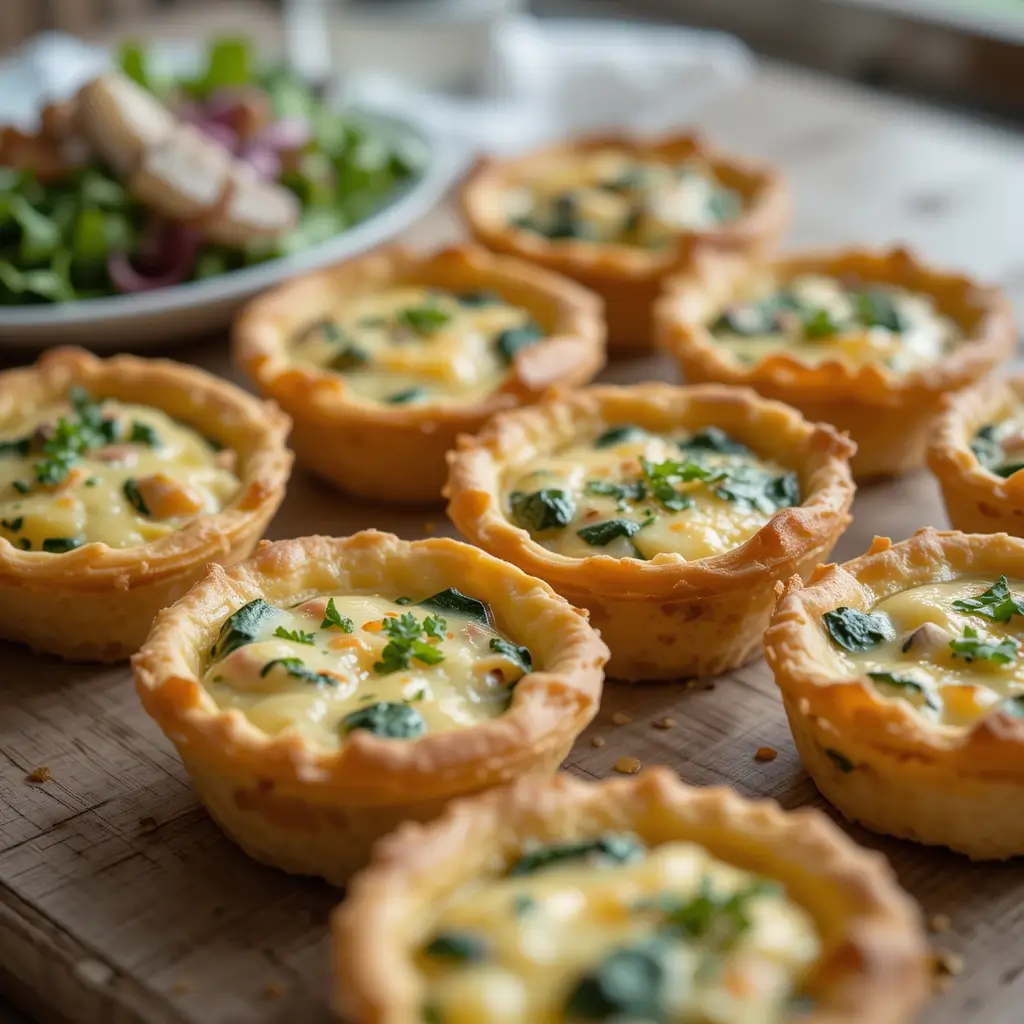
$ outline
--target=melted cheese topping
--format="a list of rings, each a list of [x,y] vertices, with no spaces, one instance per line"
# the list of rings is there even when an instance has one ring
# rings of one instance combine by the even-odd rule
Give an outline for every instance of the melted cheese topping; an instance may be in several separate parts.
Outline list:
[[[97,402],[78,392],[73,400],[45,407],[15,424],[7,423],[0,432],[0,536],[26,550],[67,551],[89,542],[101,542],[113,548],[136,546],[161,539],[199,517],[220,511],[235,497],[240,483],[233,471],[236,457],[157,409],[105,399]]]
[[[463,614],[397,603],[381,596],[339,595],[315,597],[287,610],[254,601],[226,622],[204,678],[204,685],[219,707],[240,710],[256,726],[270,734],[296,733],[315,746],[338,749],[353,729],[362,728],[397,739],[467,728],[507,711],[513,686],[525,674],[529,653],[507,642],[487,621]],[[395,631],[403,627],[410,644],[396,643]],[[405,656],[393,648],[405,646]]]
[[[949,726],[969,727],[1000,704],[1014,714],[1024,714],[1024,660],[1018,648],[1024,636],[1024,581],[1009,580],[1009,600],[982,605],[981,611],[960,604],[965,601],[976,601],[993,586],[993,581],[974,577],[914,587],[879,602],[871,614],[884,617],[875,623],[890,635],[864,650],[846,651],[833,644],[849,673],[876,673],[873,684],[885,699],[904,701],[929,720]],[[1020,602],[1021,612],[1012,610],[1012,601]]]
[[[576,443],[508,474],[504,491],[504,506],[509,520],[528,531],[545,549],[579,559],[601,553],[621,558],[651,558],[660,553],[673,553],[691,561],[724,553],[748,541],[782,507],[800,503],[797,478],[778,464],[763,459],[714,428],[673,437],[648,434],[636,428],[617,427],[594,439]]]
[[[605,243],[652,248],[664,247],[682,232],[711,228],[741,215],[744,203],[738,193],[721,185],[708,165],[695,162],[672,164],[656,161],[640,161],[625,153],[609,150],[568,156],[518,186],[508,196],[509,215],[514,226],[555,239],[576,238]]]
[[[575,862],[534,873],[474,883],[457,893],[441,914],[419,959],[427,984],[427,1019],[453,1024],[560,1024],[564,1021],[656,1021],[671,1024],[777,1024],[790,1019],[788,1010],[821,953],[821,944],[810,915],[787,897],[782,887],[714,859],[704,848],[676,841],[659,847],[634,862],[613,866]],[[622,977],[631,959],[629,951],[640,951],[639,995]],[[635,1001],[622,997],[632,988]]]
[[[954,321],[940,312],[931,297],[892,286],[875,284],[853,288],[834,278],[809,273],[792,279],[782,290],[769,286],[728,308],[712,327],[716,339],[739,363],[754,364],[771,354],[785,353],[811,366],[836,358],[857,367],[880,362],[897,375],[931,365],[945,356],[964,335]]]
[[[345,299],[333,317],[318,322],[300,332],[293,341],[290,355],[295,362],[341,373],[355,394],[371,400],[394,404],[440,400],[474,401],[496,390],[507,379],[516,351],[545,337],[526,309],[507,304],[496,293],[485,291],[458,296],[433,289],[409,286]]]
[[[981,464],[997,475],[1006,478],[1024,467],[1024,407],[1018,407],[1008,416],[1000,421],[983,426],[972,439],[971,448]]]

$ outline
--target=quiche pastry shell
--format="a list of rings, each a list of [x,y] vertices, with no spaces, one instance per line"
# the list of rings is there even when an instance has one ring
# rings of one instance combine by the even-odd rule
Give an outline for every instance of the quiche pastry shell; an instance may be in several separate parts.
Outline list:
[[[995,859],[1024,854],[1024,822],[1017,810],[1024,795],[1024,719],[996,709],[968,729],[934,723],[915,713],[907,702],[882,698],[867,677],[838,677],[822,662],[830,644],[821,626],[821,615],[842,605],[866,612],[882,599],[918,585],[970,575],[1024,577],[1024,541],[1003,534],[970,535],[927,528],[897,545],[878,537],[866,554],[842,565],[820,565],[804,588],[796,578],[781,588],[780,601],[765,638],[766,655],[781,693],[797,749],[818,788],[845,816],[873,830],[927,844],[947,846],[976,859]]]
[[[991,379],[974,388],[947,396],[934,430],[928,452],[928,466],[939,482],[950,521],[957,530],[980,533],[1004,532],[1017,536],[1024,535],[1024,474],[1018,473],[1004,479],[983,466],[971,449],[971,442],[979,429],[1008,415],[1024,401],[1024,374],[1003,379]]]
[[[775,605],[774,586],[793,574],[807,574],[829,553],[849,523],[854,490],[847,463],[855,446],[828,426],[808,424],[794,409],[763,399],[750,390],[709,385],[685,387],[652,383],[622,387],[600,386],[555,396],[533,407],[497,417],[477,438],[463,437],[449,457],[448,515],[471,542],[543,579],[575,605],[586,608],[612,653],[607,675],[625,681],[671,679],[721,674],[760,655],[760,638]],[[798,472],[803,504],[779,510],[750,540],[724,554],[688,562],[676,554],[662,553],[646,561],[597,554],[579,559],[550,551],[507,519],[502,509],[501,479],[504,469],[609,425],[631,423],[656,433],[715,425],[756,451]]]
[[[687,263],[695,246],[708,246],[726,250],[742,261],[774,250],[791,220],[792,202],[783,177],[772,168],[717,151],[691,133],[644,139],[620,134],[591,135],[508,160],[481,158],[465,180],[460,196],[462,214],[475,239],[491,250],[511,254],[574,279],[604,298],[609,348],[624,354],[652,349],[654,340],[651,328],[652,311],[666,276]],[[510,224],[504,202],[508,189],[532,170],[554,159],[610,149],[641,160],[706,161],[723,185],[740,193],[745,205],[743,216],[716,227],[680,232],[674,244],[665,249],[654,250],[575,239],[553,241]]]
[[[256,399],[232,385],[198,369],[170,361],[118,356],[103,361],[80,349],[62,348],[45,353],[34,365],[0,373],[0,423],[13,425],[43,405],[60,401],[71,386],[80,385],[96,396],[156,408],[236,452],[240,488],[228,506],[214,514],[202,515],[167,536],[144,545],[116,548],[94,541],[62,554],[23,550],[0,538],[0,632],[5,639],[22,642],[37,650],[73,660],[111,662],[127,658],[141,646],[156,612],[179,599],[201,576],[208,563],[230,564],[248,557],[283,499],[292,459],[285,443],[290,421],[276,406]]]
[[[587,383],[603,368],[605,332],[600,299],[572,282],[513,259],[495,256],[469,244],[422,255],[398,246],[387,247],[286,283],[248,305],[234,325],[233,340],[235,358],[264,394],[274,399],[294,420],[290,442],[301,464],[351,494],[370,499],[412,503],[437,502],[445,479],[445,455],[459,433],[477,430],[496,412],[534,401],[550,386],[576,387]],[[547,333],[547,337],[517,352],[505,384],[481,400],[466,403],[448,399],[426,403],[386,404],[357,396],[339,373],[293,365],[288,356],[289,338],[336,306],[338,297],[403,284],[419,284],[460,291],[495,289],[508,303],[524,307]]]
[[[850,435],[859,448],[851,463],[856,480],[901,474],[922,467],[934,421],[944,396],[974,384],[1012,356],[1016,339],[1011,308],[999,288],[981,286],[965,275],[930,269],[903,248],[885,251],[861,249],[802,253],[765,260],[755,266],[712,251],[699,252],[685,270],[667,281],[655,314],[658,345],[675,358],[686,381],[748,385],[764,395],[793,405],[811,420],[828,422]],[[858,367],[839,358],[809,365],[787,353],[773,353],[751,366],[740,365],[717,343],[707,327],[755,275],[767,275],[783,281],[807,273],[889,284],[931,296],[941,311],[952,318],[965,333],[953,350],[934,365],[897,375],[878,362]]]
[[[650,845],[682,840],[695,842],[723,861],[782,882],[790,896],[814,917],[825,948],[810,985],[815,1007],[799,1017],[802,1024],[909,1024],[926,995],[926,948],[916,906],[900,889],[883,856],[858,848],[819,812],[807,809],[786,813],[772,801],[750,801],[725,788],[697,788],[686,785],[667,769],[653,768],[636,778],[590,783],[562,774],[547,780],[527,780],[478,798],[458,801],[430,825],[407,824],[377,845],[370,867],[352,882],[347,900],[335,912],[332,922],[333,1005],[342,1019],[365,1024],[412,1024],[420,1020],[423,986],[411,960],[428,933],[437,905],[464,882],[504,870],[531,843],[571,841],[613,831],[633,832]]]
[[[223,830],[253,858],[293,873],[318,875],[339,886],[366,862],[372,842],[404,820],[433,818],[448,800],[508,782],[523,774],[556,772],[578,734],[597,712],[607,651],[583,613],[571,607],[542,582],[463,543],[444,538],[408,542],[371,529],[344,539],[317,537],[261,544],[251,559],[231,569],[211,565],[205,578],[181,601],[160,613],[142,650],[132,659],[137,687],[144,706],[176,746],[202,801]],[[352,732],[339,750],[316,749],[295,733],[268,734],[251,723],[240,710],[219,708],[201,683],[209,652],[226,617],[257,597],[278,605],[321,594],[344,592],[393,592],[425,597],[454,585],[490,605],[499,629],[531,649],[537,668],[517,683],[510,709],[501,716],[464,729],[407,740],[384,739],[363,730]]]

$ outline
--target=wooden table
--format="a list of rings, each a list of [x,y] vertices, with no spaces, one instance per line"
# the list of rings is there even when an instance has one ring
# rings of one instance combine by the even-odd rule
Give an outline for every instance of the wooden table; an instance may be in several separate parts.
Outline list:
[[[138,706],[125,668],[72,667],[10,647],[0,649],[4,679],[0,694],[0,988],[44,1020],[65,1018],[97,1024],[323,1024],[326,1020],[325,922],[338,895],[321,884],[289,877],[252,863],[228,842],[198,806],[174,752]],[[708,112],[702,122],[720,143],[781,162],[799,197],[793,241],[803,243],[908,241],[940,264],[961,265],[1005,286],[1024,313],[1024,204],[1020,202],[1024,141],[994,130],[878,98],[813,77],[767,67],[752,84]],[[761,662],[700,688],[677,685],[609,687],[601,714],[569,757],[568,768],[586,777],[606,777],[623,754],[669,765],[692,783],[732,785],[745,794],[773,796],[788,807],[823,803],[799,765],[769,673]],[[936,943],[964,956],[965,970],[926,1012],[925,1024],[1020,1022],[1024,987],[1024,864],[973,866],[959,856],[874,837],[852,828],[855,839],[884,851],[927,914],[950,914],[954,928]],[[338,534],[377,525],[410,537],[446,525],[441,510],[406,512],[349,503],[298,470],[270,536],[285,537],[320,531]],[[904,537],[923,524],[945,524],[934,483],[923,475],[865,490],[857,499],[856,521],[836,552],[841,559],[862,552],[875,532]],[[186,348],[178,356],[231,376],[221,341]],[[619,381],[670,376],[660,359],[615,365],[606,376]],[[441,211],[412,234],[420,242],[455,234],[451,213]],[[34,785],[26,776],[41,764],[50,767],[53,781]],[[765,744],[780,751],[772,763],[756,763],[752,754]],[[668,714],[679,723],[672,731],[653,730],[652,722]],[[633,716],[630,725],[612,725],[615,710]],[[589,742],[597,734],[607,739],[599,749]]]

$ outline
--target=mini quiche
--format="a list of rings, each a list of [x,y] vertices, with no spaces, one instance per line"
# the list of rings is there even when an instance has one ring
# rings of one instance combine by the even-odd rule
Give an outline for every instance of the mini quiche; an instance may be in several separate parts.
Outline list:
[[[656,312],[660,345],[676,358],[687,381],[750,385],[763,395],[791,404],[811,419],[828,422],[849,434],[859,447],[852,464],[856,479],[895,475],[920,467],[943,396],[975,383],[1013,354],[1014,325],[1007,301],[998,289],[980,287],[967,277],[928,269],[901,248],[886,252],[855,250],[785,257],[751,267],[748,263],[714,253],[699,254],[687,270],[669,282]]]
[[[289,420],[275,407],[197,369],[170,362],[126,357],[100,360],[78,349],[55,349],[32,366],[0,373],[0,635],[45,652],[77,660],[110,661],[124,659],[139,648],[157,611],[184,595],[209,562],[230,563],[247,557],[282,500],[291,462],[285,443]]]
[[[468,540],[547,581],[575,605],[586,608],[613,653],[608,674],[622,680],[667,679],[716,674],[741,665],[759,652],[760,638],[774,604],[774,585],[792,574],[808,572],[829,553],[848,523],[854,489],[847,465],[853,446],[829,427],[809,425],[796,411],[742,389],[645,384],[586,389],[499,417],[476,438],[463,438],[450,456],[449,515]]]
[[[929,468],[939,481],[950,520],[955,528],[968,532],[988,533],[1004,531],[1012,535],[1024,535],[1024,475],[1018,472],[1024,468],[1024,374],[1001,380],[991,380],[979,386],[948,397],[931,439],[928,455]]]
[[[607,651],[585,617],[541,582],[462,543],[446,539],[409,542],[368,530],[343,540],[317,537],[261,545],[251,560],[229,570],[212,565],[205,579],[177,604],[161,613],[133,665],[142,702],[176,746],[210,814],[251,857],[291,872],[318,875],[340,885],[366,861],[371,843],[403,820],[432,818],[448,799],[501,784],[524,774],[554,772],[598,706]]]
[[[334,1006],[344,1020],[361,1024],[626,1024],[910,1024],[926,991],[925,945],[916,908],[901,891],[883,858],[859,849],[818,811],[783,812],[774,802],[745,800],[730,790],[690,788],[665,769],[654,769],[637,778],[594,784],[561,775],[549,780],[523,780],[512,788],[456,803],[429,826],[409,824],[381,843],[333,919]]]
[[[898,545],[878,538],[866,555],[840,566],[820,566],[804,589],[795,579],[786,588],[765,638],[766,653],[783,697],[797,748],[818,788],[844,815],[874,830],[930,844],[945,845],[979,860],[1024,854],[1024,821],[1017,811],[1024,789],[1024,543],[1006,535],[970,535],[926,529]]]
[[[471,174],[461,192],[463,214],[473,235],[489,249],[509,253],[572,277],[605,298],[609,345],[614,349],[638,351],[651,348],[651,311],[666,275],[686,261],[694,245],[723,247],[744,258],[773,249],[789,222],[791,204],[783,181],[774,171],[710,149],[694,136],[686,134],[646,140],[616,135],[589,137],[507,161],[483,160]]]
[[[469,245],[423,256],[398,248],[384,249],[291,282],[252,303],[235,324],[235,357],[264,393],[274,398],[294,420],[291,442],[301,464],[350,493],[367,498],[400,502],[437,502],[445,477],[445,455],[459,433],[478,429],[494,412],[533,401],[551,385],[577,386],[588,382],[604,364],[604,334],[600,300],[575,284],[515,260],[496,257]]]

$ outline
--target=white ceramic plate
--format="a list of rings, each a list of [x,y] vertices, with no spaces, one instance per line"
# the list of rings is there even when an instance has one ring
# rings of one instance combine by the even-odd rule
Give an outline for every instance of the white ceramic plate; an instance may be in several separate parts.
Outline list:
[[[428,211],[441,198],[463,166],[466,157],[450,145],[394,117],[368,113],[359,115],[369,124],[390,136],[411,135],[420,140],[427,153],[425,171],[375,214],[332,239],[292,255],[214,277],[146,293],[24,307],[0,307],[0,349],[36,349],[57,344],[79,344],[97,352],[150,349],[225,328],[238,307],[255,294],[301,272],[357,255],[396,236]],[[68,37],[44,37],[0,69],[0,124],[10,120],[25,122],[27,111],[38,108],[41,96],[65,95],[105,61],[105,55]]]

